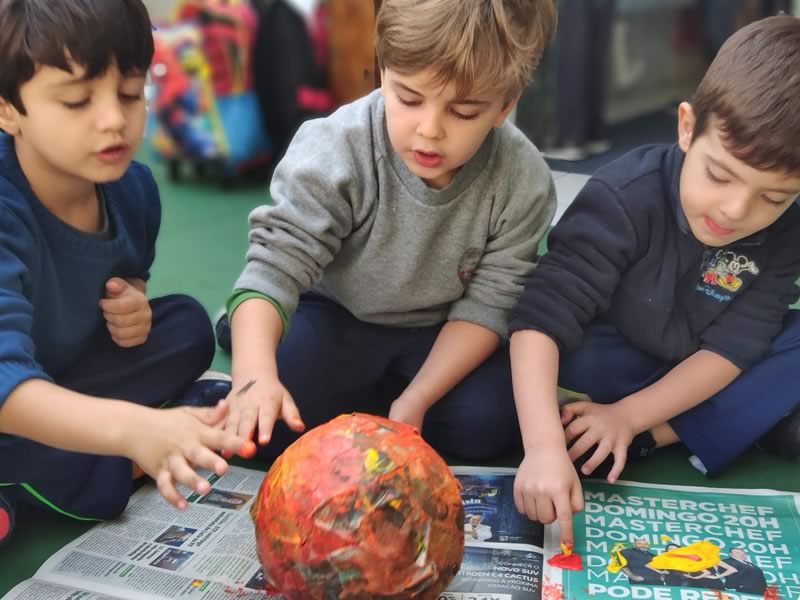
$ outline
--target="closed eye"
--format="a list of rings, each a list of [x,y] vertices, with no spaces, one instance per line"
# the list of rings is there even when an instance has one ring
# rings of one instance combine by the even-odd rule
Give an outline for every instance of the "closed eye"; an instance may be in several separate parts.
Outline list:
[[[88,98],[75,102],[62,102],[63,106],[70,110],[78,110],[84,108],[88,106],[90,102],[90,98]]]
[[[456,118],[464,120],[472,120],[476,119],[479,115],[479,113],[475,114],[466,115],[455,110],[451,109],[451,112]]]
[[[794,197],[781,199],[775,199],[768,196],[762,194],[762,199],[772,205],[777,206],[782,206],[791,201],[795,199]]]
[[[124,102],[133,103],[143,99],[143,93],[141,94],[120,94],[120,97]]]
[[[713,182],[719,184],[726,183],[727,181],[719,178],[712,173],[710,169],[706,165],[705,169],[705,173],[708,178]]]
[[[416,100],[407,100],[402,97],[399,94],[397,97],[400,103],[406,106],[412,107],[416,106],[419,106],[421,102]]]

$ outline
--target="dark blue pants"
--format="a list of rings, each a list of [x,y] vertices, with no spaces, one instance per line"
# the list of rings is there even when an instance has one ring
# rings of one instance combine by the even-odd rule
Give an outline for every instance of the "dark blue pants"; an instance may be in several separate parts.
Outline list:
[[[341,414],[359,411],[386,415],[390,402],[398,396],[419,370],[429,353],[443,325],[415,328],[389,327],[362,322],[341,306],[316,294],[307,294],[302,297],[290,328],[277,353],[278,371],[282,382],[292,395],[308,428],[322,424]],[[519,442],[519,431],[511,384],[508,346],[504,344],[427,412],[423,427],[423,437],[438,450],[469,460],[484,460],[503,454]],[[259,451],[262,458],[272,460],[298,437],[279,420],[271,443]]]
[[[760,362],[739,376],[735,381],[711,398],[671,420],[670,424],[681,440],[704,464],[710,476],[718,474],[787,414],[800,404],[800,388],[797,377],[800,360],[800,311],[790,311],[785,319],[783,332],[776,338],[768,355]],[[676,365],[641,352],[631,344],[611,325],[596,323],[586,328],[582,345],[574,354],[561,357],[559,384],[565,388],[586,393],[597,403],[613,403],[655,382]]]
[[[153,315],[151,332],[145,344],[132,348],[121,348],[112,341],[104,324],[99,328],[85,353],[70,371],[57,379],[56,383],[72,390],[91,395],[126,400],[147,406],[158,407],[178,397],[210,365],[215,349],[213,331],[208,315],[200,304],[186,296],[174,295],[151,300]],[[0,488],[0,492],[22,503],[44,505],[75,517],[104,519],[115,518],[124,510],[132,490],[132,466],[130,460],[118,457],[97,456],[64,451],[14,436],[0,435],[0,483],[26,484]],[[86,422],[87,430],[96,424]]]

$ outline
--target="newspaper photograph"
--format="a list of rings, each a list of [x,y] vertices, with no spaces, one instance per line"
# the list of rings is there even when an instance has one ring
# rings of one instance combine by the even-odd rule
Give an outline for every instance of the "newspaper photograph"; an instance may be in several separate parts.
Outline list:
[[[491,542],[526,544],[534,546],[541,552],[544,541],[544,527],[539,523],[533,522],[516,510],[513,497],[514,469],[498,469],[467,467],[453,467],[452,470],[461,485],[461,492],[465,510],[465,522],[464,527],[466,543]]]

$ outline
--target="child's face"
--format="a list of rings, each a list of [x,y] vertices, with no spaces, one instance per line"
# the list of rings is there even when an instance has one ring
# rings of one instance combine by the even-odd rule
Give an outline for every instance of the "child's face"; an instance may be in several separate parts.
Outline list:
[[[429,187],[440,189],[446,187],[458,171],[477,151],[492,128],[501,126],[515,102],[505,102],[501,96],[457,97],[454,82],[443,87],[434,83],[433,73],[427,71],[412,75],[402,75],[387,68],[382,73],[381,92],[384,98],[388,133],[392,145],[411,172],[423,179]]]
[[[84,182],[101,183],[118,179],[124,174],[140,143],[145,123],[144,76],[123,76],[115,65],[110,66],[107,72],[96,79],[82,80],[85,69],[71,62],[72,74],[53,67],[40,66],[32,79],[21,86],[20,95],[27,114],[23,115],[4,100],[0,104],[3,126],[16,137],[17,152],[24,164],[28,178],[58,179],[66,183],[71,180]]]
[[[725,246],[751,235],[771,225],[789,208],[800,192],[800,178],[791,176],[779,171],[765,171],[754,169],[732,155],[724,147],[718,128],[713,119],[705,133],[698,138],[691,139],[695,120],[691,106],[684,102],[679,109],[679,144],[686,156],[680,177],[680,198],[682,207],[693,235],[702,243],[714,247]]]

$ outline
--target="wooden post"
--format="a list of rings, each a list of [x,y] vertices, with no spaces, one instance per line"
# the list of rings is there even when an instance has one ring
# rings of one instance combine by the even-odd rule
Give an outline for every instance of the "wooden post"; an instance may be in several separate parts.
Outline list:
[[[375,89],[375,65],[373,0],[328,0],[329,37],[329,61],[328,70],[331,89],[338,104],[347,103],[363,96]]]

